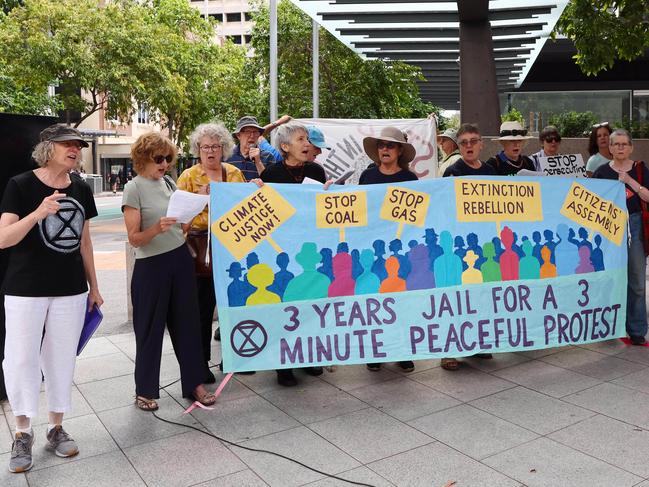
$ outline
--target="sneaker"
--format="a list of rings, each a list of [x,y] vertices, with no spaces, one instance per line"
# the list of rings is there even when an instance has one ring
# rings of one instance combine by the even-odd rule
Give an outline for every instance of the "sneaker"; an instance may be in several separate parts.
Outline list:
[[[366,364],[367,369],[371,371],[380,371],[381,367],[381,364],[379,363],[373,363],[369,364]]]
[[[15,434],[15,439],[13,443],[10,461],[9,470],[14,473],[19,473],[27,471],[32,468],[33,464],[32,455],[32,447],[34,442],[34,438],[33,434],[23,433],[19,432]]]
[[[402,371],[406,372],[410,372],[414,371],[415,367],[413,362],[411,361],[400,361],[402,362],[398,362],[398,364]]]
[[[283,369],[281,370],[277,370],[277,380],[279,384],[283,386],[288,387],[296,386],[297,382],[295,378],[291,369]]]
[[[47,433],[46,437],[51,447],[55,450],[55,454],[60,457],[70,457],[79,453],[79,451],[75,441],[65,432],[61,425],[56,425],[51,431]]]

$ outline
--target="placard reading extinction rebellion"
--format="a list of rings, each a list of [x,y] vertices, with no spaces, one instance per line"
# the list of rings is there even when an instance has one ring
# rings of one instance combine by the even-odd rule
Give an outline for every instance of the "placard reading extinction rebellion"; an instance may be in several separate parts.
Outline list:
[[[267,184],[260,189],[251,183],[221,183],[211,186],[211,223],[213,260],[225,372],[339,364],[389,362],[527,350],[607,340],[625,335],[627,250],[625,243],[627,216],[623,186],[617,181],[531,177],[509,178],[485,177],[481,178],[448,178],[384,185],[331,187],[327,192],[318,185]]]

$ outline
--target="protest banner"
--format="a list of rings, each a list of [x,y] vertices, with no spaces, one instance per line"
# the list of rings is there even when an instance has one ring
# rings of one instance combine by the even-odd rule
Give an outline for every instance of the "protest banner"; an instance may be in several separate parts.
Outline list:
[[[508,352],[587,343],[625,336],[627,251],[622,236],[626,234],[625,198],[623,185],[616,181],[583,179],[579,185],[567,179],[482,177],[436,179],[385,185],[331,187],[327,192],[315,185],[264,185],[264,192],[252,184],[215,184],[211,186],[212,248],[225,372],[342,364],[352,364],[466,356],[482,352]],[[272,228],[274,242],[245,235],[235,242],[238,232],[262,207],[282,221]],[[254,220],[257,229],[269,220],[261,215]],[[395,239],[395,223],[403,228]],[[341,242],[340,226],[346,229]]]
[[[586,173],[586,168],[581,154],[561,154],[555,156],[541,157],[538,159],[540,168],[543,175],[548,176],[575,177],[585,177]]]
[[[410,168],[421,179],[433,178],[437,177],[438,161],[437,163],[436,126],[435,119],[431,117],[424,119],[297,119],[297,121],[306,125],[314,125],[323,132],[327,144],[332,150],[323,149],[323,153],[316,157],[316,161],[325,168],[328,178],[338,178],[351,168],[355,171],[354,175],[348,179],[348,184],[357,184],[360,175],[365,168],[373,162],[365,153],[363,147],[363,139],[368,136],[378,136],[383,128],[389,126],[397,127],[407,135],[408,141],[416,148],[416,156],[410,164]]]

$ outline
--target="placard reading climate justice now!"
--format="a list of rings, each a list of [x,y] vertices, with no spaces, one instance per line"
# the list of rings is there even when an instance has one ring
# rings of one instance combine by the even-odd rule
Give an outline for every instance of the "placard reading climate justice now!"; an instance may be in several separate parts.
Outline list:
[[[213,261],[225,371],[261,370],[336,364],[351,364],[465,356],[483,352],[510,352],[600,341],[625,336],[627,250],[625,243],[627,218],[623,186],[617,181],[529,177],[510,178],[484,177],[435,179],[398,184],[333,187],[326,191],[317,185],[302,185],[222,183],[211,186],[211,222]]]

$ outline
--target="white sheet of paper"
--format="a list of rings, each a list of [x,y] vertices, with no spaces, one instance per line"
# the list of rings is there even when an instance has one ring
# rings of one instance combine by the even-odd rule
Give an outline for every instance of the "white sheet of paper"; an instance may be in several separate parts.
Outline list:
[[[166,216],[177,218],[178,223],[188,223],[197,215],[202,211],[209,202],[209,195],[202,195],[180,190],[175,190],[171,196],[169,202]]]
[[[321,182],[308,177],[304,177],[302,184],[317,184],[321,185],[324,183],[321,183]]]
[[[543,172],[532,171],[527,169],[522,169],[515,174],[518,176],[544,176]]]

